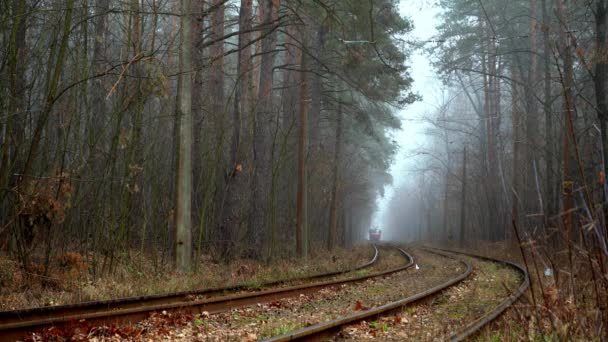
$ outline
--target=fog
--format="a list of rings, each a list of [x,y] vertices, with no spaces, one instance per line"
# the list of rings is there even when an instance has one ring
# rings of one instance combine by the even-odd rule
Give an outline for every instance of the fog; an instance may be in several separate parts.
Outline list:
[[[416,49],[412,54],[410,66],[413,80],[413,90],[422,96],[422,100],[415,103],[400,111],[399,115],[402,122],[402,129],[393,133],[393,139],[398,143],[399,148],[390,170],[393,180],[392,186],[388,187],[383,196],[379,196],[377,200],[378,208],[374,215],[372,225],[383,230],[383,239],[388,240],[407,238],[412,239],[418,239],[417,224],[422,218],[412,216],[408,222],[401,225],[390,222],[389,207],[392,198],[400,196],[409,196],[415,199],[417,195],[413,192],[417,188],[416,183],[420,181],[420,177],[412,172],[420,158],[413,156],[426,144],[424,132],[428,126],[424,121],[424,117],[437,109],[441,102],[442,83],[436,75],[424,50]],[[403,16],[409,17],[414,23],[415,29],[406,40],[411,41],[426,41],[431,40],[436,31],[438,8],[434,6],[432,2],[421,0],[401,0],[400,9]],[[416,213],[415,207],[409,212]],[[411,44],[404,47],[411,48]],[[406,213],[407,208],[403,208]]]

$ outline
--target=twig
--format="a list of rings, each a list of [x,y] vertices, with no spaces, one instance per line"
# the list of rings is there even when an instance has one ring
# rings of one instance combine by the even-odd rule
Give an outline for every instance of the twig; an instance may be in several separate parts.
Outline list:
[[[109,99],[111,95],[115,92],[117,87],[122,79],[123,79],[124,75],[130,66],[144,59],[145,55],[144,56],[143,52],[136,55],[124,66],[122,71],[120,74],[118,79],[112,87],[106,97],[106,99]]]

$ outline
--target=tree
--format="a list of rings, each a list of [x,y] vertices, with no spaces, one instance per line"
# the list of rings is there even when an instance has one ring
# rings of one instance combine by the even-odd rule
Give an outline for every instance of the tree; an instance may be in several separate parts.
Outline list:
[[[304,258],[308,256],[307,211],[307,168],[306,159],[308,143],[307,139],[308,119],[308,108],[309,104],[308,97],[308,91],[307,58],[306,53],[302,53],[300,65],[302,72],[300,87],[300,91],[298,133],[298,177],[296,227],[296,253],[300,258]]]
[[[239,4],[220,0],[187,2],[94,0],[66,3],[13,0],[0,3],[0,45],[8,47],[0,52],[0,111],[0,186],[4,200],[0,204],[0,245],[7,246],[19,238],[21,255],[34,256],[31,261],[49,264],[57,253],[72,249],[90,256],[91,271],[96,277],[112,273],[135,253],[154,259],[159,268],[165,266],[172,250],[176,252],[172,263],[182,271],[191,269],[191,246],[196,246],[197,261],[206,256],[229,261],[236,257],[271,258],[278,255],[306,255],[308,242],[327,242],[330,221],[334,244],[346,244],[366,231],[375,207],[376,198],[391,180],[388,170],[396,149],[388,131],[400,126],[395,112],[416,98],[408,92],[411,82],[405,63],[408,57],[397,37],[411,30],[410,22],[399,15],[396,2],[337,2],[330,7],[318,2],[240,0]],[[192,234],[192,224],[198,225],[198,234]]]
[[[608,50],[606,42],[608,32],[607,28],[608,10],[608,1],[602,0],[596,0],[596,4],[594,13],[595,25],[595,51],[596,56],[594,60],[595,72],[593,76],[597,113],[598,118],[600,125],[600,129],[601,139],[603,144],[602,149],[603,153],[602,158],[602,172],[606,173],[606,164],[608,160],[608,136],[607,132],[608,126],[608,100],[606,94],[606,83],[608,76],[608,62],[604,56]],[[608,201],[608,194],[605,190],[603,193],[603,202]],[[608,207],[604,211],[604,216],[608,219]]]
[[[270,128],[272,124],[272,102],[273,68],[275,59],[276,35],[272,26],[278,19],[280,0],[262,0],[260,4],[260,10],[265,28],[263,32],[261,56],[260,77],[258,91],[258,101],[254,127],[253,153],[254,159],[253,201],[253,219],[251,223],[254,237],[254,245],[258,247],[258,257],[264,256],[266,243],[265,239],[268,226],[268,202],[272,173],[270,142]]]
[[[239,30],[237,72],[237,81],[232,112],[232,130],[230,140],[230,146],[228,168],[226,178],[226,201],[223,209],[222,228],[228,232],[228,236],[234,236],[240,229],[244,223],[243,216],[246,196],[242,193],[246,186],[247,177],[245,174],[246,170],[247,149],[243,148],[241,141],[243,122],[247,122],[247,115],[251,109],[251,98],[250,94],[251,82],[251,48],[252,10],[252,0],[241,0],[241,5],[239,13]]]
[[[192,82],[190,73],[192,64],[191,55],[191,0],[182,0],[180,9],[181,15],[180,24],[181,30],[179,52],[179,68],[178,95],[176,115],[177,149],[177,162],[175,208],[175,264],[181,272],[188,272],[191,268],[192,223],[191,210],[192,200],[191,196],[192,192],[192,98],[191,90]]]
[[[338,104],[337,118],[337,122],[335,136],[334,158],[332,168],[332,179],[331,192],[330,209],[329,230],[328,228],[329,236],[327,246],[328,250],[333,250],[337,237],[337,219],[338,213],[337,213],[339,202],[339,195],[340,180],[339,176],[340,168],[342,144],[342,113],[341,104]]]

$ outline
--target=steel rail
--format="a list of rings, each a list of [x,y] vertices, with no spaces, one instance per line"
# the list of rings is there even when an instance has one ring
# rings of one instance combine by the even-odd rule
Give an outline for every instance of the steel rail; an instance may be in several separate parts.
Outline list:
[[[455,259],[465,266],[465,271],[453,278],[441,284],[411,296],[380,306],[345,316],[332,320],[296,330],[285,334],[269,338],[264,340],[266,342],[274,342],[300,340],[315,341],[319,341],[338,332],[343,326],[359,322],[363,320],[392,312],[408,304],[419,301],[456,284],[467,278],[472,272],[473,268],[471,264],[461,259],[457,259],[448,253],[427,249],[429,252],[440,255],[451,259]]]
[[[197,290],[182,291],[171,293],[126,297],[107,300],[83,302],[82,303],[23,309],[8,311],[0,311],[0,325],[14,321],[18,321],[40,319],[56,315],[60,312],[68,312],[72,314],[85,313],[94,310],[106,310],[130,308],[145,305],[161,304],[173,302],[182,302],[190,300],[193,296],[212,295],[217,295],[240,291],[249,291],[260,290],[247,284],[238,284],[233,286],[209,288]],[[371,266],[377,262],[379,254],[378,247],[372,243],[373,253],[373,257],[368,261],[361,265],[351,269],[330,272],[313,275],[279,280],[263,283],[259,287],[264,287],[275,286],[300,281],[311,280],[341,275]]]
[[[519,272],[523,279],[516,291],[510,294],[506,299],[489,311],[463,328],[451,334],[449,338],[450,341],[462,341],[476,333],[482,328],[494,320],[498,317],[524,294],[530,286],[529,274],[525,268],[519,264],[510,261],[497,259],[471,253],[451,250],[440,248],[431,248],[445,252],[463,255],[488,261],[504,265],[513,268]]]
[[[425,298],[450,286],[458,282],[453,279],[445,283],[423,292],[403,299],[361,312],[342,317],[288,333],[283,335],[277,336],[264,340],[268,342],[302,340],[307,340],[317,341],[329,336],[340,330],[343,326],[351,324],[373,317],[386,314],[404,306]],[[488,261],[505,265],[513,268],[521,274],[523,279],[516,291],[491,310],[469,324],[450,335],[446,340],[455,341],[461,341],[471,336],[495,319],[523,295],[524,292],[528,289],[530,282],[527,270],[519,264],[509,261],[492,258],[471,253],[421,246],[420,248],[430,252],[448,257],[451,255],[463,255]],[[460,281],[464,280],[472,272],[472,266],[464,260],[459,260],[467,265],[467,276],[459,275]],[[448,283],[452,283],[445,287]]]
[[[11,322],[0,321],[0,339],[18,339],[26,333],[48,326],[65,326],[76,325],[84,319],[88,325],[117,324],[132,323],[146,318],[149,313],[157,311],[176,312],[187,314],[194,314],[206,312],[215,313],[250,304],[269,302],[273,300],[315,292],[322,288],[362,281],[370,278],[383,276],[404,270],[413,265],[413,258],[400,248],[400,252],[410,261],[406,265],[380,272],[351,278],[327,281],[267,290],[251,293],[238,294],[197,300],[159,303],[157,296],[153,296],[154,304],[144,303],[131,307],[112,306],[109,310],[102,306],[85,312],[79,311],[75,313],[68,310],[64,312],[57,311],[44,317],[29,319],[17,316],[12,318]],[[374,246],[376,251],[374,259],[378,259],[377,247]],[[109,301],[113,304],[117,304],[117,301]],[[134,304],[130,298],[129,304]]]

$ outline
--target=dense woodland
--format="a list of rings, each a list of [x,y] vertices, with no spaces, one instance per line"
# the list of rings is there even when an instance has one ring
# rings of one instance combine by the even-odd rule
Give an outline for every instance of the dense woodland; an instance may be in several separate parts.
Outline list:
[[[24,277],[51,278],[53,263],[80,263],[89,278],[100,279],[132,266],[136,257],[177,278],[209,266],[244,260],[274,266],[273,261],[288,259],[305,263],[315,250],[334,251],[366,238],[378,200],[392,181],[391,168],[399,147],[393,132],[417,118],[408,117],[408,104],[440,94],[440,103],[423,117],[426,137],[406,156],[415,167],[409,170],[392,196],[383,229],[393,240],[440,243],[470,249],[483,245],[516,253],[533,277],[524,314],[515,313],[529,328],[556,340],[605,338],[608,318],[608,185],[605,174],[608,157],[608,0],[419,0],[440,9],[436,37],[422,42],[412,37],[412,20],[399,11],[399,0],[0,0],[0,261],[20,270]],[[423,51],[444,85],[433,94],[412,93],[411,56]]]
[[[528,0],[512,1],[442,0],[436,39],[418,44],[407,39],[412,23],[398,13],[398,1],[154,1],[15,1],[1,2],[1,83],[0,246],[27,268],[34,260],[45,268],[54,255],[73,249],[90,257],[93,273],[111,272],[116,260],[138,251],[165,263],[173,260],[188,270],[206,253],[226,262],[239,256],[267,260],[280,256],[306,256],[310,244],[346,245],[365,236],[379,194],[392,181],[388,170],[397,147],[389,132],[402,124],[396,113],[420,97],[411,93],[407,61],[412,49],[423,47],[445,83],[442,104],[426,118],[428,143],[411,157],[423,160],[391,202],[389,226],[398,227],[405,239],[511,240],[516,232],[556,245],[573,241],[606,249],[606,186],[604,162],[607,158],[606,41],[607,2],[603,1]]]
[[[396,0],[344,1],[312,0],[131,0],[1,0],[0,5],[0,249],[20,262],[24,271],[46,273],[51,260],[69,250],[82,254],[94,275],[111,273],[119,261],[140,252],[162,264],[176,263],[181,270],[197,269],[204,254],[223,262],[241,257],[268,260],[282,256],[305,257],[311,244],[326,246],[347,245],[366,234],[377,196],[391,180],[388,170],[397,147],[388,134],[401,124],[395,113],[419,97],[409,92],[411,81],[406,64],[411,48],[405,40],[412,27],[409,20],[399,15]]]
[[[525,0],[515,1],[442,0],[438,3],[442,10],[435,40],[426,46],[426,52],[445,84],[439,105],[425,119],[429,143],[409,156],[420,161],[410,175],[417,180],[404,185],[391,202],[390,225],[399,226],[408,218],[414,218],[413,228],[402,234],[410,239],[430,239],[439,236],[456,240],[501,240],[515,238],[515,231],[553,244],[572,241],[598,246],[606,253],[606,196],[605,161],[608,155],[606,134],[608,115],[606,84],[608,68],[606,40],[608,1]]]
[[[427,141],[422,147],[409,153],[416,163],[407,176],[413,178],[398,189],[390,202],[387,219],[387,227],[402,239],[413,241],[438,241],[470,250],[502,251],[504,256],[512,250],[527,268],[532,279],[531,290],[526,301],[531,309],[530,316],[518,314],[522,326],[529,325],[528,340],[601,340],[606,338],[608,295],[607,261],[608,185],[606,180],[608,103],[606,83],[608,76],[608,0],[439,0],[440,12],[436,35],[425,50],[444,86],[439,97],[438,105],[424,117]]]

